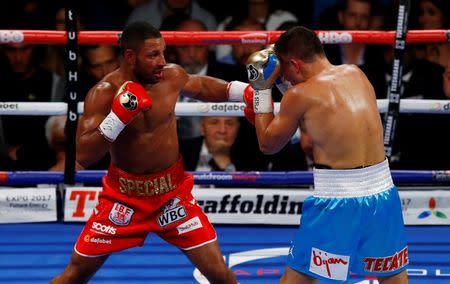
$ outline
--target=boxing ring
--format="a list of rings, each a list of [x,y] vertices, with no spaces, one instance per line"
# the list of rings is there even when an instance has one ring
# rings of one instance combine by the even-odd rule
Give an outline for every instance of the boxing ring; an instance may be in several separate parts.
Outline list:
[[[0,172],[0,224],[0,283],[45,283],[63,270],[68,261],[76,239],[95,204],[100,188],[83,184],[98,184],[105,171],[74,171],[74,136],[77,118],[83,112],[83,103],[77,101],[76,88],[71,79],[76,72],[77,44],[117,44],[120,37],[119,31],[76,31],[75,25],[69,21],[67,31],[0,30],[0,44],[16,43],[45,44],[66,44],[68,49],[68,103],[0,102],[0,115],[66,115],[68,119],[68,154],[65,172]],[[294,236],[300,217],[302,200],[311,192],[312,172],[194,172],[195,184],[194,195],[216,227],[219,242],[226,261],[236,275],[239,283],[276,283],[283,272],[290,241]],[[410,264],[408,270],[410,283],[450,283],[450,174],[449,169],[437,169],[433,171],[393,171],[394,182],[399,186],[408,239]],[[113,254],[89,283],[208,283],[179,250],[151,234],[146,240],[144,246]],[[398,31],[317,31],[321,42],[329,44],[363,43],[382,44],[395,44],[397,49],[402,49],[402,44],[426,42],[434,43],[449,42],[450,30],[404,31],[401,36]],[[194,37],[191,32],[161,32],[167,44],[226,44],[273,43],[282,32],[255,31],[251,32],[197,32]],[[377,101],[381,113],[391,114],[410,113],[450,114],[450,101],[399,99],[391,98]],[[244,103],[178,103],[175,110],[176,116],[243,116]],[[351,275],[349,283],[378,283],[374,279]],[[228,185],[236,188],[201,188],[200,185]],[[279,104],[275,103],[275,112],[279,111]]]

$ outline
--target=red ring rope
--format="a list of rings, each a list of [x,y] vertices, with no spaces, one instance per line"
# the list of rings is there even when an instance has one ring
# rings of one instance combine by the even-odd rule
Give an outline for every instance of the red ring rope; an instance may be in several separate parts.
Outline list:
[[[283,31],[230,31],[226,32],[220,31],[194,32],[188,32],[166,31],[161,33],[168,45],[194,44],[208,44],[212,45],[221,44],[241,44],[258,43],[267,44],[275,42]],[[380,44],[393,44],[395,40],[395,31],[317,31],[319,37],[323,43],[357,43]],[[66,44],[66,31],[32,30],[0,30],[0,44],[11,43],[52,44]],[[407,43],[437,43],[448,42],[450,39],[450,30],[410,30],[407,35]],[[105,44],[114,45],[118,43],[120,31],[80,31],[78,35],[78,42],[81,44]]]

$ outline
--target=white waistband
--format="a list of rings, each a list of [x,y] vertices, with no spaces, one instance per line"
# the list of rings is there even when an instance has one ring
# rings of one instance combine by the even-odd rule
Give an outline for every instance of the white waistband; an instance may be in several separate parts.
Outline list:
[[[313,172],[314,176],[314,197],[356,197],[367,196],[379,193],[394,187],[387,159],[382,162],[373,166],[357,169],[345,169],[341,170],[337,169],[318,169],[314,168]]]

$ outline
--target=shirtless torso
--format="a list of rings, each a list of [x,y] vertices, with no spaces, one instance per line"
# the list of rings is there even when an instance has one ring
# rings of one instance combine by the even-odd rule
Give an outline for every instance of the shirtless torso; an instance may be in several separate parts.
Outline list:
[[[299,101],[297,105],[302,106],[299,111],[303,111],[300,126],[302,133],[309,136],[312,141],[313,155],[315,164],[327,165],[333,168],[351,168],[376,164],[384,160],[383,137],[383,129],[375,98],[374,90],[364,74],[356,66],[348,65],[330,66],[317,75],[298,87],[293,89],[290,96]]]
[[[226,86],[225,82],[217,79],[193,76],[189,76],[183,69],[176,65],[168,64],[162,70],[161,80],[156,84],[149,84],[144,86],[153,102],[153,106],[148,110],[137,115],[133,120],[122,132],[110,147],[111,161],[118,167],[126,171],[136,174],[145,174],[159,171],[167,168],[175,163],[179,158],[176,125],[175,106],[181,91],[186,95],[195,96],[200,99],[204,96],[199,89],[204,81],[214,82],[217,93],[226,94]],[[87,165],[99,158],[100,154],[104,154],[106,149],[87,147],[84,143],[91,145],[90,139],[96,139],[103,140],[99,144],[108,143],[98,132],[96,127],[110,111],[113,99],[121,85],[132,78],[121,68],[108,75],[90,91],[85,101],[85,111],[80,121],[78,134],[77,153],[77,160],[83,165]],[[224,101],[226,97],[217,95],[209,98],[209,100]]]

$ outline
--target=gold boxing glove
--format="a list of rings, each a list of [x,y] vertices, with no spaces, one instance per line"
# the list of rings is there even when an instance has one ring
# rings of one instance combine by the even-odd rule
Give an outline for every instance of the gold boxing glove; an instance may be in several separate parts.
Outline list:
[[[280,65],[272,46],[260,51],[256,52],[249,56],[246,67],[249,81],[254,90],[253,108],[255,114],[272,113],[273,111],[272,88],[280,74]]]
[[[272,46],[271,47],[261,50],[250,55],[247,61],[247,65],[246,65],[249,82],[255,90],[271,89],[280,73],[280,65]]]

